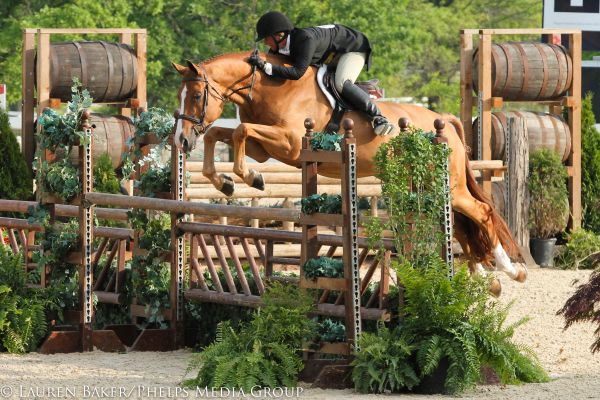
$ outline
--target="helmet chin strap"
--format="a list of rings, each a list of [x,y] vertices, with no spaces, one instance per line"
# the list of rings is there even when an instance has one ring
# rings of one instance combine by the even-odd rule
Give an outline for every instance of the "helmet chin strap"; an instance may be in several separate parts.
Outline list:
[[[277,50],[279,50],[281,48],[280,44],[285,41],[288,37],[289,34],[286,32],[284,32],[284,34],[279,41],[275,35],[270,35],[274,42],[277,46]]]

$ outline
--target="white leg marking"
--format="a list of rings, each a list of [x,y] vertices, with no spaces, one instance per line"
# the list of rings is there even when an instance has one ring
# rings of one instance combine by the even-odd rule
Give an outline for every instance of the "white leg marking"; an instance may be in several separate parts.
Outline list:
[[[504,250],[501,244],[499,242],[493,252],[495,258],[496,264],[496,268],[506,273],[510,277],[514,279],[517,274],[517,270],[512,264],[510,259]]]
[[[184,107],[187,90],[187,87],[184,85],[183,89],[180,96],[180,108],[179,110],[180,114],[184,114]],[[176,137],[179,137],[182,132],[182,119],[178,119],[177,122],[176,133]]]

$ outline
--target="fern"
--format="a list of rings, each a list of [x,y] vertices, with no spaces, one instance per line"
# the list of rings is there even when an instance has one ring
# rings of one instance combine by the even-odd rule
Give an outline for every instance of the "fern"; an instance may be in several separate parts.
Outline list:
[[[266,387],[293,386],[297,383],[297,376],[303,364],[298,354],[303,340],[313,335],[314,324],[306,315],[311,309],[312,299],[295,287],[274,283],[266,291],[263,298],[265,306],[254,312],[253,319],[249,323],[241,325],[239,332],[235,331],[229,322],[222,322],[217,329],[216,340],[193,358],[187,369],[187,373],[197,369],[197,377],[184,381],[185,386],[242,388],[247,391],[256,386]]]

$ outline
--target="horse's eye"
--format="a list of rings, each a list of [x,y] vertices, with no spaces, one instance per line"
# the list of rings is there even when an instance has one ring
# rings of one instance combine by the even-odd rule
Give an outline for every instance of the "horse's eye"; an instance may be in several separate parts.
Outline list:
[[[195,100],[199,100],[201,99],[201,95],[200,93],[196,93],[193,95],[193,99]]]

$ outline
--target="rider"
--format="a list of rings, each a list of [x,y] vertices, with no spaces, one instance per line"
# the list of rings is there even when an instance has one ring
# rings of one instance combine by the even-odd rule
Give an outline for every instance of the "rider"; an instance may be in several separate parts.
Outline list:
[[[389,134],[394,128],[382,114],[376,104],[367,93],[354,84],[365,63],[369,69],[371,62],[371,49],[370,44],[366,36],[360,32],[342,25],[328,25],[306,28],[295,28],[293,24],[283,13],[272,11],[261,16],[256,25],[257,37],[256,41],[264,40],[265,44],[269,46],[271,53],[287,55],[291,58],[292,66],[286,67],[269,63],[261,59],[256,53],[247,59],[248,63],[263,70],[267,75],[278,78],[297,80],[303,76],[309,65],[319,65],[326,64],[337,65],[334,82],[336,90],[341,94],[342,98],[357,110],[367,114],[372,121],[375,133],[379,135]]]

